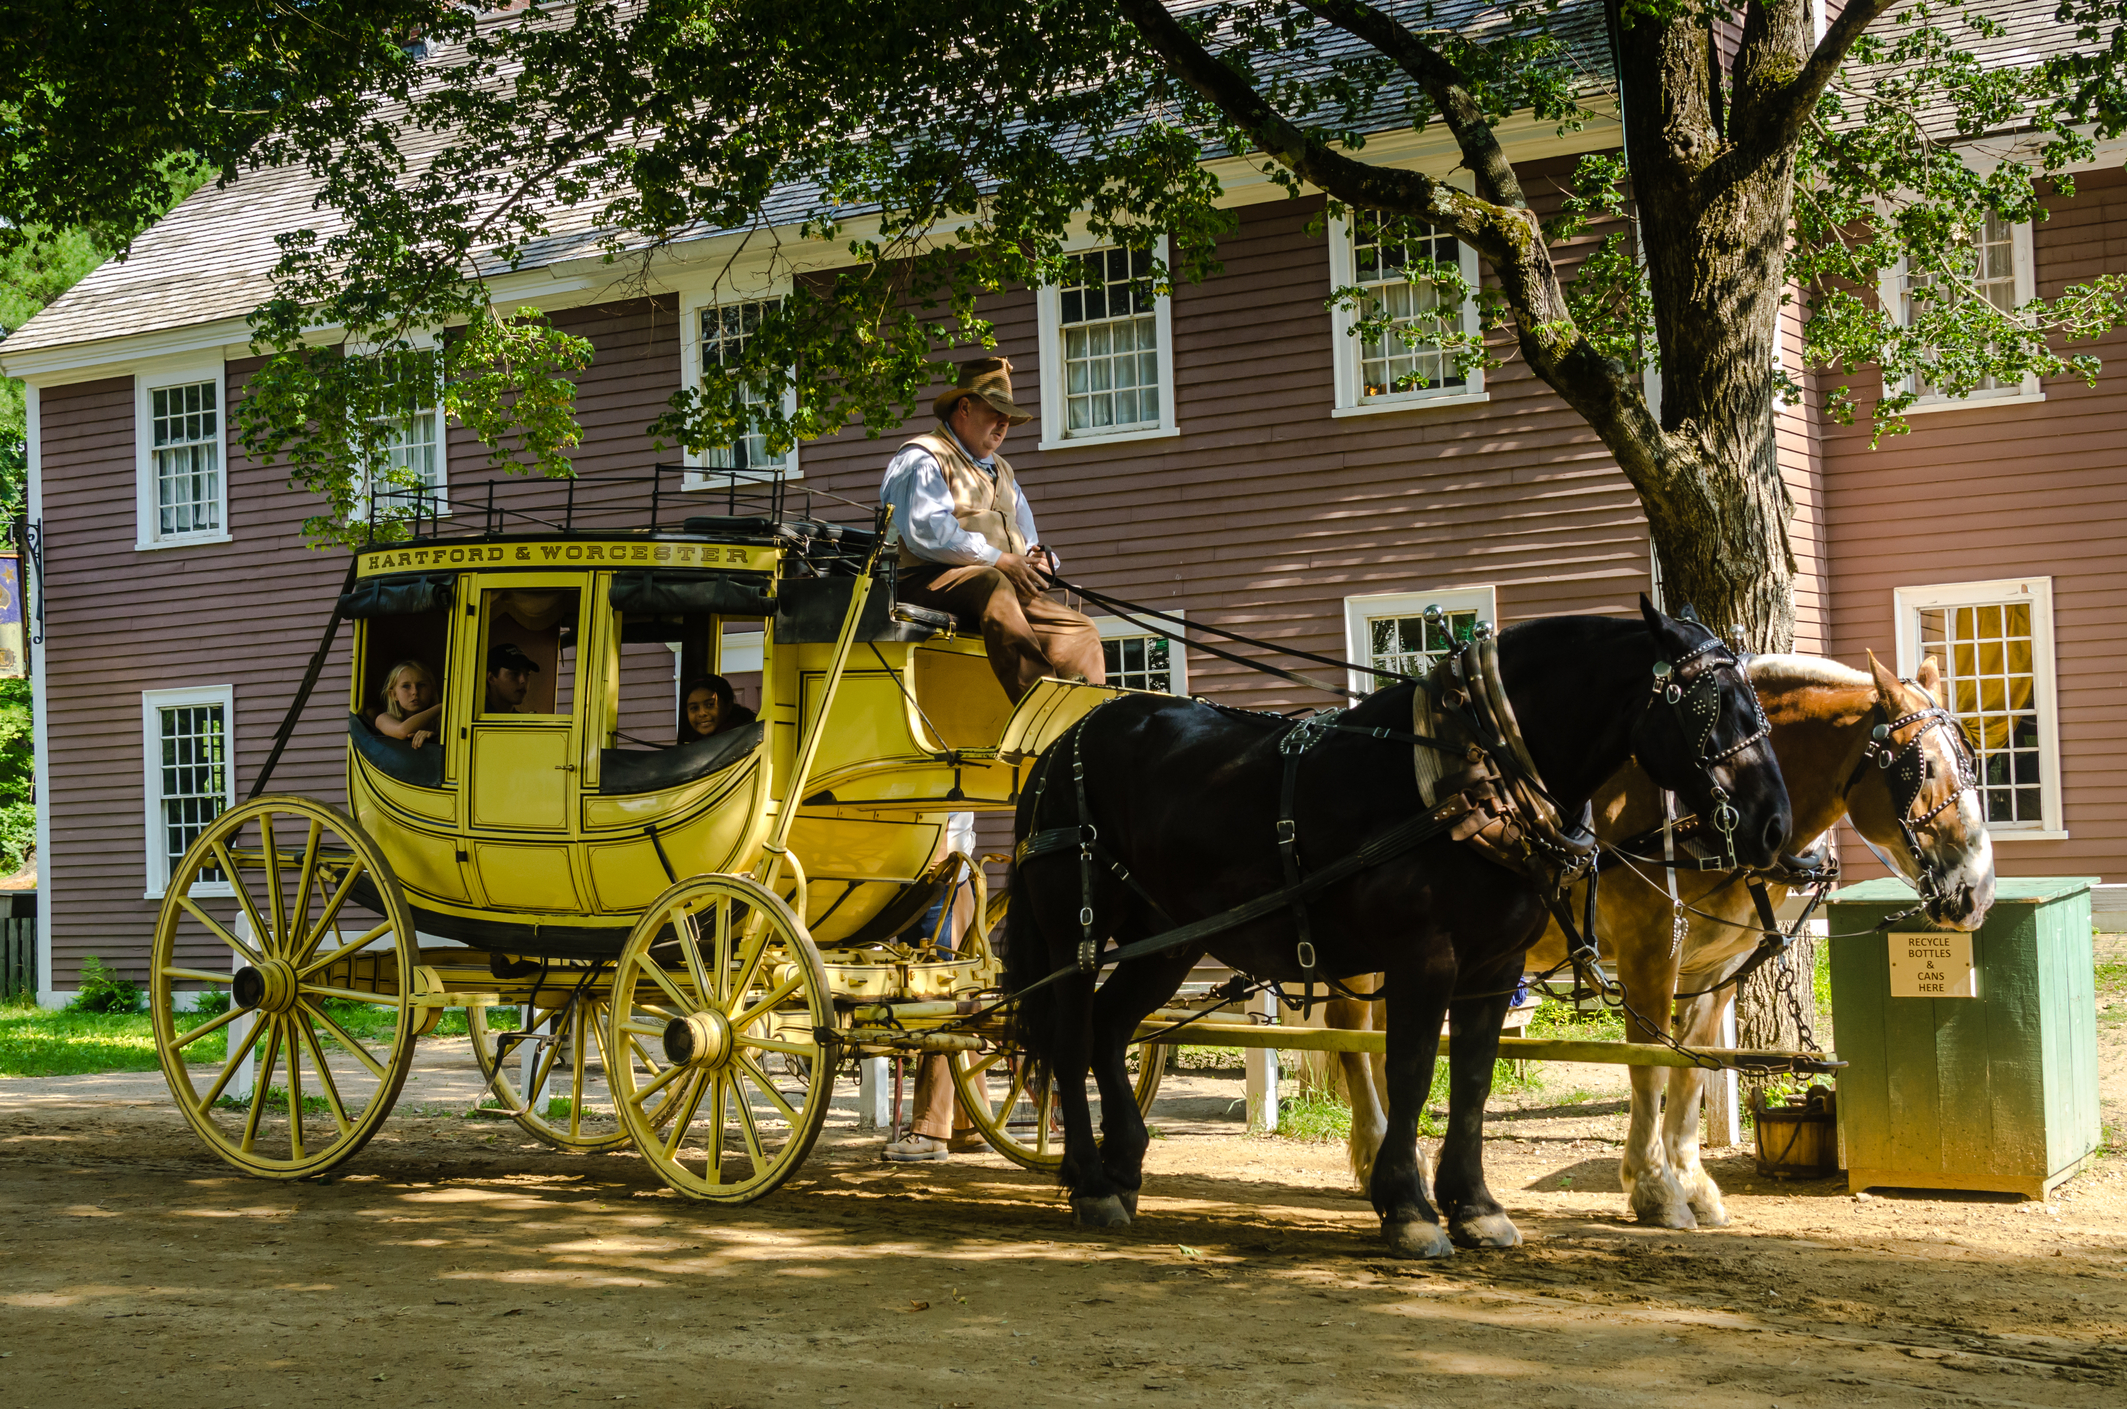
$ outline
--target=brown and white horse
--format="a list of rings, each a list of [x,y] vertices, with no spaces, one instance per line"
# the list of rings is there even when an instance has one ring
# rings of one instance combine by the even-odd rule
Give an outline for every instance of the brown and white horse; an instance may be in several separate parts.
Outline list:
[[[1970,782],[1970,751],[1940,710],[1940,676],[1933,657],[1923,662],[1916,682],[1903,682],[1870,655],[1870,674],[1815,657],[1776,653],[1751,659],[1748,670],[1772,727],[1771,740],[1789,789],[1796,839],[1817,838],[1846,816],[1877,853],[1926,896],[1931,919],[1955,929],[1977,930],[1992,901],[1995,867],[1979,794]],[[1673,1036],[1688,1046],[1717,1046],[1721,1014],[1733,991],[1707,993],[1742,966],[1761,937],[1750,893],[1731,873],[1677,870],[1678,897],[1690,907],[1680,942],[1675,936],[1663,867],[1643,864],[1606,870],[1597,892],[1602,953],[1625,992],[1627,1041],[1653,1040],[1636,1015],[1658,1020],[1679,990],[1701,995],[1674,1000]],[[1705,1070],[1633,1066],[1631,1120],[1619,1175],[1639,1221],[1672,1229],[1726,1224],[1720,1188],[1700,1163],[1699,1139]],[[1613,845],[1662,825],[1660,793],[1636,766],[1627,766],[1594,799],[1598,835]],[[1353,1109],[1350,1156],[1363,1188],[1386,1128],[1371,1059],[1347,1053],[1340,1058]],[[1326,1006],[1329,1026],[1367,1030],[1381,1023],[1381,1004],[1337,999]],[[1529,952],[1526,968],[1539,972],[1565,960],[1565,938],[1554,921]],[[1901,815],[1895,777],[1918,764],[1918,788]],[[1905,760],[1906,770],[1872,766],[1879,757]],[[1885,740],[1871,740],[1878,726],[1889,727]],[[1776,905],[1787,889],[1770,886]]]

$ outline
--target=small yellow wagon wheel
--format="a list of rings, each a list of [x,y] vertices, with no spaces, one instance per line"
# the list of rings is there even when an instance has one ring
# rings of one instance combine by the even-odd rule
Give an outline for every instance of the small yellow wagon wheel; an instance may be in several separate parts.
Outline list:
[[[174,867],[158,918],[152,947],[151,1006],[160,1062],[173,1095],[193,1129],[228,1163],[250,1174],[287,1180],[325,1173],[359,1152],[389,1114],[413,1061],[418,1024],[409,977],[419,959],[415,927],[399,885],[372,837],[339,809],[294,795],[266,795],[231,808],[207,824]],[[178,982],[232,995],[227,1011],[199,1022],[171,1010]],[[240,1099],[229,1096],[248,1059],[252,1059],[251,1090]],[[209,1039],[234,1033],[219,1061],[197,1059],[223,1045]]]
[[[489,1026],[485,1008],[469,1007],[467,1017],[475,1059],[492,1092],[519,1127],[558,1149],[594,1152],[626,1144],[629,1136],[614,1113],[607,1051],[610,1023],[606,984],[607,975],[586,964],[557,960],[521,1008],[522,1024],[506,1031]],[[548,1101],[528,1107],[526,1091],[548,1093]],[[528,1079],[524,1070],[527,1056],[532,1066]]]
[[[1008,1043],[985,1053],[949,1053],[948,1063],[960,1107],[991,1148],[1019,1165],[1042,1173],[1060,1167],[1063,1151],[1062,1130],[1053,1081],[1034,1083],[1024,1054]],[[1138,1063],[1133,1092],[1141,1113],[1149,1113],[1161,1083],[1166,1048],[1134,1044],[1130,1049]],[[1009,892],[992,896],[984,917],[986,932],[994,938],[999,933],[1008,907]],[[1099,1105],[1097,1093],[1094,1102],[1096,1127]]]
[[[620,1119],[639,1151],[668,1185],[693,1198],[735,1204],[748,1203],[774,1190],[803,1162],[824,1122],[831,1096],[834,1018],[824,967],[805,927],[782,900],[748,876],[709,873],[680,881],[651,904],[622,951],[613,982],[609,1074]]]

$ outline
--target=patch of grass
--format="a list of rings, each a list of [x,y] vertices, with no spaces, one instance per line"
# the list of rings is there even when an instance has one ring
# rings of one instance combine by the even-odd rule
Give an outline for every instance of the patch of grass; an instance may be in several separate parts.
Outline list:
[[[158,1070],[151,1015],[144,1013],[120,1014],[90,1013],[11,1006],[0,1009],[0,1076],[40,1077]],[[220,1062],[225,1056],[225,1036],[218,1032],[193,1044],[186,1053],[190,1062]],[[203,1020],[189,1014],[176,1015],[181,1030]]]
[[[285,1113],[289,1104],[289,1095],[286,1087],[272,1086],[267,1091],[264,1104],[268,1110]],[[305,1095],[301,1101],[305,1114],[330,1114],[331,1108],[329,1103],[323,1096]],[[251,1104],[251,1099],[225,1096],[218,1099],[214,1105],[219,1109],[234,1111],[247,1111]]]
[[[1281,1098],[1279,1104],[1277,1135],[1284,1138],[1313,1143],[1342,1143],[1350,1137],[1352,1113],[1347,1103],[1325,1092],[1315,1090]]]
[[[1622,1041],[1624,1037],[1624,1019],[1619,1011],[1607,1008],[1588,1012],[1578,1011],[1569,1004],[1552,998],[1544,998],[1528,1025],[1527,1035],[1533,1039],[1596,1041]]]

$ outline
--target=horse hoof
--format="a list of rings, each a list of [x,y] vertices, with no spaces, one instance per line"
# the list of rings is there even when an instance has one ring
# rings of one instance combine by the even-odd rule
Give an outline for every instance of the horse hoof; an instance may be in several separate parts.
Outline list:
[[[1112,1195],[1101,1197],[1075,1197],[1071,1200],[1076,1225],[1083,1228],[1101,1229],[1128,1226],[1132,1220],[1132,1214],[1122,1198]]]
[[[1438,1259],[1452,1257],[1455,1244],[1438,1224],[1417,1220],[1384,1225],[1383,1235],[1391,1255],[1404,1258],[1421,1259]]]
[[[1669,1203],[1634,1207],[1637,1223],[1646,1226],[1674,1230],[1690,1230],[1699,1226],[1692,1209],[1686,1204]]]
[[[1129,1190],[1121,1192],[1118,1196],[1122,1207],[1129,1219],[1134,1219],[1137,1213],[1139,1196],[1139,1190]]]
[[[1718,1228],[1727,1226],[1730,1220],[1723,1203],[1717,1200],[1709,1202],[1694,1199],[1689,1206],[1689,1214],[1695,1216],[1695,1222],[1682,1225],[1709,1228]]]
[[[1520,1245],[1523,1240],[1518,1228],[1505,1213],[1494,1213],[1456,1219],[1452,1224],[1453,1241],[1459,1246],[1471,1248],[1510,1248]]]

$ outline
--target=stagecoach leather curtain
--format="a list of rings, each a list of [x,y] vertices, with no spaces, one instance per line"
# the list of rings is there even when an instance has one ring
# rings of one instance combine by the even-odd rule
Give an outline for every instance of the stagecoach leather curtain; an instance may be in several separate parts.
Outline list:
[[[713,615],[736,616],[764,616],[774,613],[775,603],[771,591],[758,579],[747,579],[719,574],[713,575],[646,571],[615,573],[609,598],[614,609],[629,613],[665,616]]]
[[[339,599],[340,614],[347,619],[365,619],[386,616],[415,614],[449,607],[453,599],[453,578],[447,574],[425,576],[380,578],[365,581]]]

